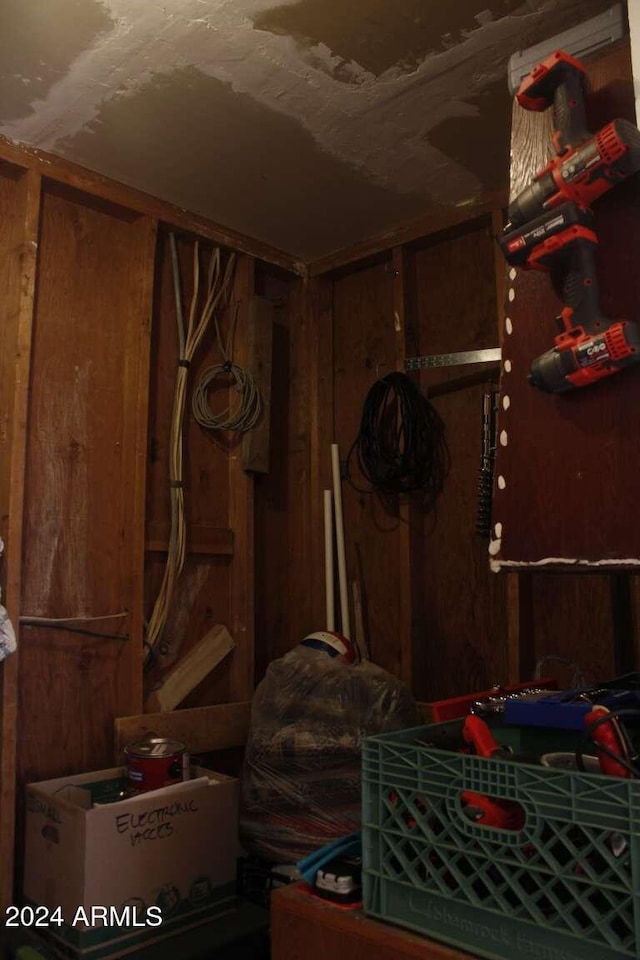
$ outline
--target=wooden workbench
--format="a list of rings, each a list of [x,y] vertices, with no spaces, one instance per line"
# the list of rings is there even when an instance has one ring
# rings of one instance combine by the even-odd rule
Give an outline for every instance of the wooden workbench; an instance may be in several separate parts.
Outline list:
[[[367,918],[360,910],[343,910],[308,894],[302,885],[294,884],[274,891],[271,897],[271,960],[474,960],[471,956],[395,926]]]

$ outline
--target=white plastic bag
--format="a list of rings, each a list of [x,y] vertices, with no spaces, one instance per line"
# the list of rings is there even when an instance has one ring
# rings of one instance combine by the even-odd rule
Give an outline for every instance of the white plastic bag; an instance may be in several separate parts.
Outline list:
[[[0,604],[0,662],[7,658],[11,653],[15,652],[17,644],[14,629],[5,607]],[[4,543],[0,537],[0,557],[4,550]]]

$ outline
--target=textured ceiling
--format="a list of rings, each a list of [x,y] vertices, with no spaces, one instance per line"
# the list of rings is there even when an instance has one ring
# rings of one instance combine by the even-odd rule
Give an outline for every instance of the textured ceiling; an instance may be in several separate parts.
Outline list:
[[[611,0],[304,0],[276,4],[262,0],[0,0],[0,134],[55,153],[309,261],[412,222],[446,205],[467,203],[507,184],[510,107],[505,71],[510,55],[610,7]]]

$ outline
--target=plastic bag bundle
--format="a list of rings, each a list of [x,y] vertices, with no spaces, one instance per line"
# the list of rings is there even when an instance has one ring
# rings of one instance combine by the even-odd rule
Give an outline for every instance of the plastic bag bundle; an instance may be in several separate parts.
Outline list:
[[[16,640],[14,628],[5,607],[0,603],[0,663],[16,650]],[[2,556],[4,549],[4,542],[0,537],[0,556]],[[0,593],[0,601],[2,598]]]
[[[14,629],[5,607],[0,604],[0,662],[16,651],[16,639]]]
[[[301,645],[270,665],[253,698],[249,736],[245,756],[241,788],[241,838],[248,852],[277,863],[294,863],[330,841],[361,828],[361,738],[420,724],[416,704],[406,686],[381,668],[367,661],[352,667]]]

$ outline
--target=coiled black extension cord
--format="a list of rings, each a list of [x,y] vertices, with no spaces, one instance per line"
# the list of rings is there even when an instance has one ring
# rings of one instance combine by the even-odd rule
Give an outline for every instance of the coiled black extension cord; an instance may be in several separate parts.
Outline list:
[[[432,510],[442,490],[450,464],[444,424],[440,416],[414,383],[404,373],[392,372],[374,384],[365,398],[359,431],[347,455],[347,477],[352,485],[361,492],[376,492],[387,498],[418,491],[423,493],[423,507],[427,512]],[[371,486],[371,490],[360,490],[351,479],[350,460],[355,451],[360,471]]]

